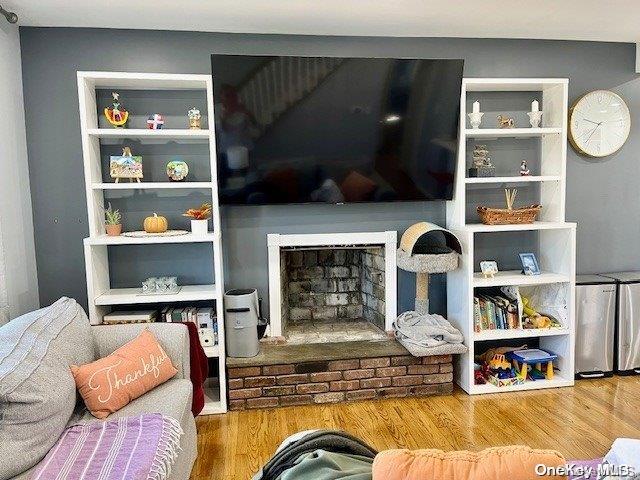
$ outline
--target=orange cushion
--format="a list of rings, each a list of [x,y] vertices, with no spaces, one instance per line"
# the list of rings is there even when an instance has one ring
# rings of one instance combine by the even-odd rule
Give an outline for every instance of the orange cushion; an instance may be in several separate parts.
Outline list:
[[[111,354],[94,362],[80,366],[71,366],[76,385],[89,411],[96,417],[101,419],[118,410],[137,398],[173,377],[177,372],[170,359],[152,333],[145,329],[137,337],[116,350]]]
[[[567,464],[564,457],[557,452],[549,450],[536,450],[523,446],[506,446],[489,448],[479,452],[462,451],[446,452],[434,449],[412,451],[408,450],[391,450],[380,452],[375,458],[373,465],[373,480],[484,480],[495,479],[524,480],[538,480],[542,477],[536,474],[536,465],[559,466]],[[545,479],[565,479],[565,476],[544,476]]]

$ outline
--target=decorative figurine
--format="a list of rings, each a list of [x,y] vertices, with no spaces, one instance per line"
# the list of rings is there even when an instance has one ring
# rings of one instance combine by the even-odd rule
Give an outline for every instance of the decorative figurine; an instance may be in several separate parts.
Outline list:
[[[481,261],[480,264],[481,271],[484,278],[493,278],[498,272],[498,267],[496,261]]]
[[[491,162],[486,145],[476,145],[472,153],[473,159],[473,166],[469,170],[469,177],[491,177],[495,176],[495,168]]]
[[[526,160],[522,160],[520,167],[520,172],[519,172],[521,176],[528,176],[530,175],[530,171],[527,165],[527,164]]]
[[[143,179],[142,156],[133,156],[129,147],[124,147],[123,152],[121,156],[110,156],[110,174],[111,178],[115,178],[115,183],[119,183],[120,178],[129,179],[132,183],[134,179],[139,183],[142,177]]]
[[[166,172],[171,181],[181,181],[185,179],[189,172],[188,165],[184,161],[178,160],[172,160],[167,164],[166,168]]]
[[[504,116],[502,115],[497,115],[498,125],[498,127],[502,129],[507,128],[514,128],[515,126],[515,122],[513,118]]]
[[[111,107],[106,107],[104,110],[104,114],[107,120],[110,124],[116,128],[124,128],[129,116],[129,112],[123,107],[119,101],[119,93],[115,92],[112,92],[113,102]]]
[[[527,113],[530,119],[530,124],[532,128],[537,128],[540,124],[543,112],[539,110],[539,103],[537,100],[533,100],[531,106],[531,112]]]
[[[192,129],[201,129],[201,115],[200,110],[196,109],[196,107],[191,107],[193,108],[189,110],[187,114],[189,119],[189,128]]]
[[[470,123],[473,129],[478,129],[481,123],[481,120],[484,113],[480,112],[480,105],[478,101],[474,101],[472,113],[468,114],[470,121]]]
[[[149,116],[147,120],[147,125],[149,130],[150,129],[155,130],[162,129],[164,125],[164,117],[160,114],[154,114],[150,116]]]

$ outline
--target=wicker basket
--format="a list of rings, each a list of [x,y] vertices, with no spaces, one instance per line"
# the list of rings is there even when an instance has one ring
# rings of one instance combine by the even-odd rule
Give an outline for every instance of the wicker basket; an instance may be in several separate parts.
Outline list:
[[[478,214],[482,223],[488,225],[524,224],[533,223],[542,207],[541,205],[531,205],[526,207],[511,209],[492,208],[483,206],[478,206],[477,209]]]

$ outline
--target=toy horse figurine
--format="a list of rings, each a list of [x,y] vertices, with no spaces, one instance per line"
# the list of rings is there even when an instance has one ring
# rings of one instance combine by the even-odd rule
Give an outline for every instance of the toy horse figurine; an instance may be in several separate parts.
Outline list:
[[[497,115],[498,125],[499,128],[514,128],[515,126],[515,122],[513,118],[508,117],[501,115]]]

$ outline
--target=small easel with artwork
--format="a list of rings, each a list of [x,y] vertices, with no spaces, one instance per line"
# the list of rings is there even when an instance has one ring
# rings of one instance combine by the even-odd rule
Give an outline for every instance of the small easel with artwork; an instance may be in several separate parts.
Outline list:
[[[142,156],[133,156],[129,147],[124,147],[123,152],[121,156],[110,156],[110,174],[111,178],[115,178],[115,183],[119,183],[119,179],[129,179],[131,183],[137,180],[138,184],[143,177],[142,162]]]

